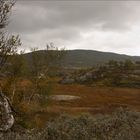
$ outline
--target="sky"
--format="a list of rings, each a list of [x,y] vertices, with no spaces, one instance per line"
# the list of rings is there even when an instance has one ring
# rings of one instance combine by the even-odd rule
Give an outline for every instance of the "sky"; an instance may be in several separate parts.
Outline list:
[[[40,49],[44,49],[47,43],[53,43],[56,47],[70,49],[82,49],[95,50],[109,52],[113,52],[122,54],[135,55],[140,55],[140,1],[119,1],[107,0],[109,1],[101,0],[96,1],[92,0],[85,1],[83,0],[43,0],[18,0],[12,11],[9,24],[7,28],[8,32],[14,34],[19,34],[22,42],[21,48],[28,51],[32,48],[37,47]]]

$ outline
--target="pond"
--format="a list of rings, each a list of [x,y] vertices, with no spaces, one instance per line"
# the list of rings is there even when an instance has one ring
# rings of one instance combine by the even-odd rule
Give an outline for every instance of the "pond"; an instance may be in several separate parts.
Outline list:
[[[66,101],[79,99],[81,98],[79,96],[67,95],[51,95],[49,98],[53,100],[62,101]]]

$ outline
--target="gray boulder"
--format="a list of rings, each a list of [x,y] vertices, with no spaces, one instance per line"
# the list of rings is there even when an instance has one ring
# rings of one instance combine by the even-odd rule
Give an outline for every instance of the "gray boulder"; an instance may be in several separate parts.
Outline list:
[[[64,78],[63,81],[62,79],[60,83],[65,84],[71,84],[75,82],[75,79],[69,78]]]

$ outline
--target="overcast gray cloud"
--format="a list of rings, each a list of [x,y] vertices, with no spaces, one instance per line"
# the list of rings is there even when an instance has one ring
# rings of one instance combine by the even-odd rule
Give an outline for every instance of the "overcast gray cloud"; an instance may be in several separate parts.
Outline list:
[[[40,48],[44,47],[45,43],[52,41],[56,44],[65,46],[69,49],[97,49],[103,51],[112,51],[120,53],[125,53],[134,55],[138,55],[140,52],[139,45],[140,41],[138,32],[140,24],[140,2],[134,2],[122,1],[124,2],[116,1],[98,1],[90,1],[86,2],[82,1],[68,1],[70,2],[58,1],[60,2],[55,1],[51,2],[52,1],[18,1],[15,6],[11,17],[11,21],[9,25],[8,30],[12,33],[16,33],[20,34],[23,41],[23,46],[27,49],[30,47],[34,47],[39,46]],[[136,51],[132,51],[132,48],[138,50]]]

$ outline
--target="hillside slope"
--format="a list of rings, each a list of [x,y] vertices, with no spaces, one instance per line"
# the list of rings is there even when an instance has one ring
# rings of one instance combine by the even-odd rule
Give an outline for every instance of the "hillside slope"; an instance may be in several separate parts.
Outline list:
[[[90,67],[100,65],[105,63],[109,61],[110,60],[125,61],[123,60],[129,59],[133,61],[140,61],[140,56],[132,56],[119,54],[107,52],[103,52],[91,50],[67,50],[66,49],[65,54],[62,60],[61,59],[62,65],[62,66],[67,67],[73,68],[82,67]],[[31,55],[31,53],[27,53],[26,55],[25,53],[25,57],[28,59],[30,59]],[[39,54],[43,54],[46,52],[43,50],[38,51]]]

